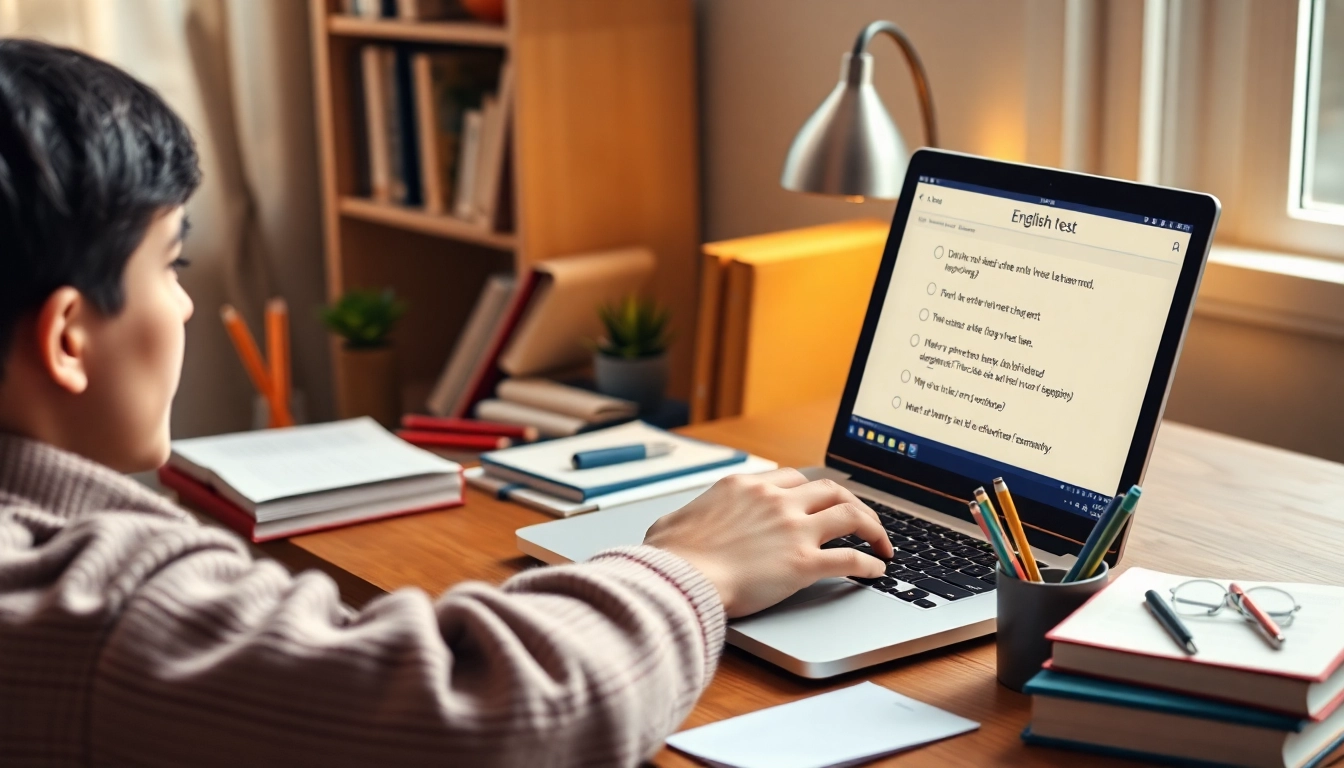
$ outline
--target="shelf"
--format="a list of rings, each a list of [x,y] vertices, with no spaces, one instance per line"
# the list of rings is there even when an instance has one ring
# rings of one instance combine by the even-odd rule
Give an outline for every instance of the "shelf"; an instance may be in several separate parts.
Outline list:
[[[474,21],[402,21],[398,19],[366,19],[355,16],[334,14],[327,17],[327,31],[334,35],[341,35],[349,37],[372,37],[387,40],[411,40],[423,43],[454,43],[458,45],[473,45],[505,48],[509,43],[509,29],[505,26]]]
[[[473,224],[445,215],[431,214],[417,209],[376,202],[364,198],[352,197],[341,197],[338,210],[344,216],[415,231],[425,234],[476,244],[502,251],[512,251],[516,249],[517,239],[513,233],[501,233],[485,230]]]

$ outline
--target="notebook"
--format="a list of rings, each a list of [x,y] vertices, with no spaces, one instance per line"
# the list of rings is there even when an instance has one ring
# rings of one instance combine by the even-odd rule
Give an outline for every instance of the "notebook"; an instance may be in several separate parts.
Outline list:
[[[364,508],[368,510],[405,507],[405,499],[441,499],[447,504],[461,499],[461,466],[406,443],[377,424],[372,418],[363,418],[277,430],[264,430],[174,441],[167,467],[209,488],[260,523],[343,509]]]
[[[517,483],[513,483],[488,475],[483,467],[475,467],[465,470],[464,475],[468,484],[497,498],[514,502],[559,518],[566,518],[585,513],[710,485],[727,476],[738,474],[755,474],[772,470],[778,467],[777,463],[754,455],[750,455],[741,463],[679,476],[591,498],[585,501],[573,501],[548,494]]]
[[[1213,617],[1182,618],[1194,636],[1199,654],[1186,656],[1144,608],[1144,593],[1150,588],[1167,597],[1170,588],[1193,578],[1134,567],[1128,570],[1046,636],[1054,642],[1051,668],[1241,703],[1319,720],[1337,707],[1344,696],[1344,634],[1340,617],[1344,615],[1344,588],[1324,585],[1237,581],[1244,588],[1266,585],[1285,589],[1303,606],[1290,626],[1283,628],[1287,639],[1281,650],[1272,649],[1240,615],[1228,609]],[[1226,586],[1229,580],[1212,579]]]
[[[863,764],[876,758],[978,729],[979,724],[867,681],[853,686],[805,698],[674,734],[666,744],[712,765],[739,768],[828,768]]]
[[[481,464],[489,475],[499,479],[520,484],[569,501],[583,502],[595,497],[690,474],[743,463],[749,455],[742,451],[686,438],[639,421],[555,440],[485,453],[481,457]],[[673,450],[665,456],[582,470],[572,469],[571,460],[575,452],[634,444],[664,442],[672,444]]]
[[[1192,696],[1045,670],[1037,674],[1023,689],[1033,697],[1033,718],[1022,739],[1031,743],[1121,755],[1148,760],[1295,768],[1314,764],[1338,745],[1344,730],[1344,707],[1320,722]]]

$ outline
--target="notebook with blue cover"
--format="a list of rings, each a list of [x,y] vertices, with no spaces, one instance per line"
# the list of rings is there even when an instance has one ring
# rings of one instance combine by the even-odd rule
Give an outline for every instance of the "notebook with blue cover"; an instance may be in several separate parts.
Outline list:
[[[1311,768],[1344,741],[1344,710],[1318,722],[1270,711],[1155,689],[1045,670],[1037,674],[1025,687],[1023,692],[1033,696],[1033,721],[1021,736],[1028,743],[1074,749],[1178,765],[1265,765]]]
[[[577,502],[681,476],[745,462],[748,456],[746,452],[677,435],[640,421],[565,438],[484,453],[480,458],[481,465],[490,476],[529,487],[550,495]],[[668,455],[579,471],[572,468],[571,459],[576,452],[636,444],[671,443],[673,449]]]

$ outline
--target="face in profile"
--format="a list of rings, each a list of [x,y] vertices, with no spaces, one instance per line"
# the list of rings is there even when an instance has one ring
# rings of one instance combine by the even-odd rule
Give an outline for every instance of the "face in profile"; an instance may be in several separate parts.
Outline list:
[[[193,313],[193,303],[178,281],[184,228],[184,209],[180,206],[165,210],[155,217],[141,242],[128,261],[122,278],[126,302],[118,314],[96,318],[90,325],[86,361],[87,389],[73,397],[91,430],[84,440],[85,454],[121,471],[142,471],[160,466],[169,456],[169,420],[171,404],[179,382],[185,343],[185,323]]]

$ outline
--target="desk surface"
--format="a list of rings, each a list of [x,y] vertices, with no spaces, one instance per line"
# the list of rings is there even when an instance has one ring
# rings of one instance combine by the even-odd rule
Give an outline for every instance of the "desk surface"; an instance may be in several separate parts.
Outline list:
[[[1144,485],[1144,497],[1122,566],[1139,565],[1167,571],[1270,580],[1339,583],[1344,569],[1344,466],[1167,422],[1161,428]],[[824,681],[803,680],[729,647],[717,675],[688,720],[689,728],[868,679],[983,724],[979,731],[887,760],[883,765],[1078,765],[1077,753],[1024,746],[1017,737],[1031,716],[1029,699],[996,685],[993,637],[960,644]],[[289,549],[324,563],[385,590],[414,585],[434,594],[464,580],[499,581],[534,563],[516,550],[514,530],[551,518],[469,490],[467,506],[293,538]],[[685,434],[738,447],[795,467],[820,464],[836,403],[823,402],[774,414],[699,424],[684,430]],[[691,760],[665,749],[654,760],[659,765],[692,765]],[[1125,765],[1123,761],[1088,757],[1088,765]]]

